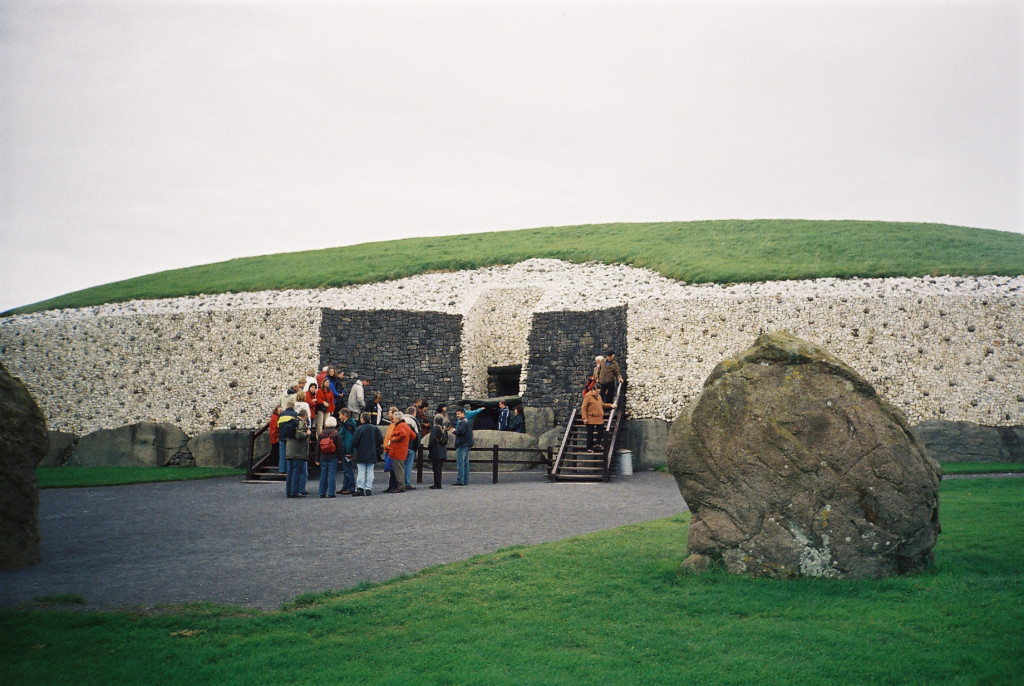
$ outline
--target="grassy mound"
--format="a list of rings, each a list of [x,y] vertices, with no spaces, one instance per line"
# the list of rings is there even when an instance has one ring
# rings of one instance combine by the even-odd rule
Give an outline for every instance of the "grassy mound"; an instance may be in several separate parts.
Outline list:
[[[1024,478],[943,482],[941,492],[943,532],[935,550],[936,566],[924,574],[878,581],[749,579],[718,572],[696,575],[677,571],[686,551],[687,514],[537,546],[512,548],[348,591],[303,595],[283,611],[269,613],[207,605],[170,608],[152,613],[91,612],[67,609],[0,610],[0,654],[6,683],[15,684],[365,684],[930,684],[1019,683],[1024,665]],[[39,604],[62,599],[53,595],[36,599]]]
[[[879,277],[939,275],[1016,275],[1024,273],[1024,235],[945,225],[863,221],[729,220],[725,221],[587,225],[398,240],[338,248],[252,257],[153,274],[90,288],[11,310],[8,314],[145,299],[231,292],[330,287],[374,282],[434,271],[452,271],[519,262],[532,257],[555,258],[578,263],[589,261],[626,264],[652,269],[670,278],[691,282],[743,282],[830,277]]]

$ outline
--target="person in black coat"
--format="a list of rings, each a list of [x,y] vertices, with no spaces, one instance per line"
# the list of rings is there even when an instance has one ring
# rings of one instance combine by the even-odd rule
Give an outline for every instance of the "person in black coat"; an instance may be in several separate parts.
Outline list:
[[[522,433],[526,433],[525,418],[522,405],[516,405],[513,410],[513,414],[508,423],[508,431]]]
[[[434,417],[429,440],[429,455],[431,462],[434,482],[430,489],[441,489],[442,469],[446,459],[447,445],[447,418],[442,414],[438,414]]]
[[[380,432],[372,422],[372,417],[370,413],[364,411],[360,416],[360,423],[352,438],[352,455],[357,468],[356,487],[353,496],[371,496],[374,477],[374,467],[382,451],[383,445],[383,438]]]

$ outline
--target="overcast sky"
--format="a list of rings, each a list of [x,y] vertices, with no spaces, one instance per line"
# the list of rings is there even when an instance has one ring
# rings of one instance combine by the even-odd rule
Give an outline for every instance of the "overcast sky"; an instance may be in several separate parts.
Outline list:
[[[406,237],[584,223],[731,218],[871,219],[936,222],[1024,232],[1024,10],[1020,2],[590,2],[306,3],[290,1],[1,0],[0,13],[0,310],[117,279],[235,257]]]

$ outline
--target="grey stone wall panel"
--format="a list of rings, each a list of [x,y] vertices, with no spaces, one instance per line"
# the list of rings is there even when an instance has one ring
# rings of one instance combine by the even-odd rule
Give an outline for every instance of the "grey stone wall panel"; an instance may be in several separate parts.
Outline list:
[[[325,309],[322,316],[320,334],[320,368],[329,364],[345,371],[350,387],[354,375],[371,380],[365,394],[368,404],[377,390],[382,393],[385,408],[393,404],[403,410],[418,396],[426,399],[432,410],[440,402],[454,403],[462,396],[461,346],[462,316],[444,313],[401,310],[337,310]]]

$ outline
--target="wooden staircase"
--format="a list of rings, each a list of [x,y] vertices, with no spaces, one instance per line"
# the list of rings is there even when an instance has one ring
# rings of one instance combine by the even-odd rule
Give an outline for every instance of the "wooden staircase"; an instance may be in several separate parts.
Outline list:
[[[586,447],[586,427],[580,415],[579,406],[573,409],[557,456],[548,477],[551,481],[562,482],[593,482],[610,481],[613,475],[612,458],[617,447],[620,429],[623,425],[624,411],[624,383],[618,383],[613,408],[604,410],[605,428],[603,449],[597,452],[588,451]]]
[[[256,483],[285,480],[285,474],[279,473],[279,454],[276,449],[258,458],[254,456],[256,437],[269,430],[269,424],[257,430],[250,432],[250,439],[248,451],[248,465],[245,483]]]

